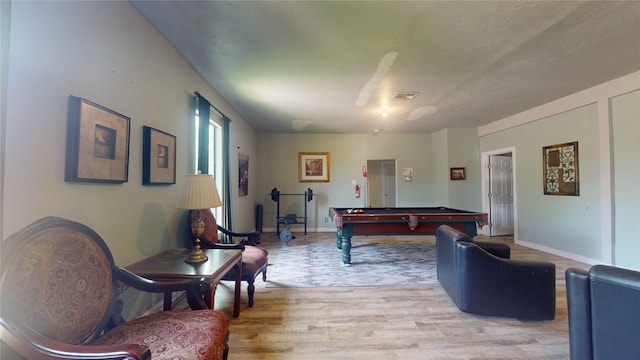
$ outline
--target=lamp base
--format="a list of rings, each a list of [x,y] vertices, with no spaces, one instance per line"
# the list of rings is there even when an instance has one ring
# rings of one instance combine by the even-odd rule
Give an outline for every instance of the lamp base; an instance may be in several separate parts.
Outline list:
[[[193,248],[187,257],[184,261],[187,263],[193,264],[197,264],[205,262],[209,259],[208,258],[201,248],[199,244]]]
[[[199,213],[196,218],[191,225],[192,232],[196,238],[194,247],[193,248],[185,260],[186,263],[194,264],[198,264],[207,261],[208,257],[204,253],[201,247],[199,237],[201,237],[203,233],[205,228],[205,224],[201,217]]]

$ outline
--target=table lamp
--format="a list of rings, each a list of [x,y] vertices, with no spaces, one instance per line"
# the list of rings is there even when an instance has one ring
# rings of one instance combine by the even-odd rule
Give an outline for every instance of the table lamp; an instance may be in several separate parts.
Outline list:
[[[222,202],[220,198],[212,175],[202,174],[187,174],[179,196],[176,207],[181,209],[198,211],[195,219],[191,224],[192,233],[196,237],[195,244],[189,255],[185,260],[186,263],[196,264],[204,262],[209,259],[204,253],[200,245],[200,238],[204,232],[205,228],[205,224],[200,215],[200,211],[221,206]]]

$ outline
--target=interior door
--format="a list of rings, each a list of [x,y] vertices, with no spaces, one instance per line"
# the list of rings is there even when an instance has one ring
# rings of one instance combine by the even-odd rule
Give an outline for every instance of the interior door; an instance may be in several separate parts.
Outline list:
[[[367,160],[367,207],[396,207],[396,165],[395,160]]]
[[[490,192],[489,196],[490,204],[490,236],[512,235],[514,233],[513,184],[513,177],[512,158],[509,153],[508,155],[493,155],[489,157],[489,170]]]

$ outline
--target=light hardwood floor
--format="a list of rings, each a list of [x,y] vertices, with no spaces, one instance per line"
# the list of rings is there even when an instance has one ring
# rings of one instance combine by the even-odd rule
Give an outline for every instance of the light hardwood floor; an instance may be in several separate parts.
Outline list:
[[[555,321],[527,322],[510,319],[475,316],[460,312],[439,284],[429,285],[370,287],[296,288],[266,288],[260,277],[256,281],[255,303],[253,308],[248,308],[245,282],[242,291],[242,307],[240,316],[232,320],[230,332],[230,360],[255,359],[303,360],[310,359],[569,359],[567,312],[564,272],[567,267],[578,267],[588,269],[588,265],[513,244],[512,237],[496,237],[490,238],[479,236],[477,240],[500,241],[511,245],[513,259],[530,259],[550,261],[556,264],[557,291],[557,309]],[[218,288],[216,296],[216,309],[232,314],[232,283],[223,283]],[[285,245],[271,232],[262,235],[262,245],[270,250],[270,263],[277,259],[278,250]],[[306,237],[313,237],[315,233],[309,233]]]

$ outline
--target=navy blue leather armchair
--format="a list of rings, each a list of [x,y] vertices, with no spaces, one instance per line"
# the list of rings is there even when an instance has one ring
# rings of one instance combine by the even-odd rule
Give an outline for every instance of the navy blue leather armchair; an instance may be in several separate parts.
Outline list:
[[[474,314],[532,320],[551,320],[555,318],[555,301],[556,297],[555,278],[555,264],[547,262],[519,261],[509,259],[510,252],[504,249],[508,245],[495,243],[477,243],[465,234],[446,225],[441,225],[436,232],[437,260],[438,280],[461,311]]]
[[[570,355],[572,360],[610,359],[621,360],[640,359],[640,272],[606,265],[595,265],[588,271],[575,268],[568,268],[565,273],[567,289],[567,298],[569,321]]]

